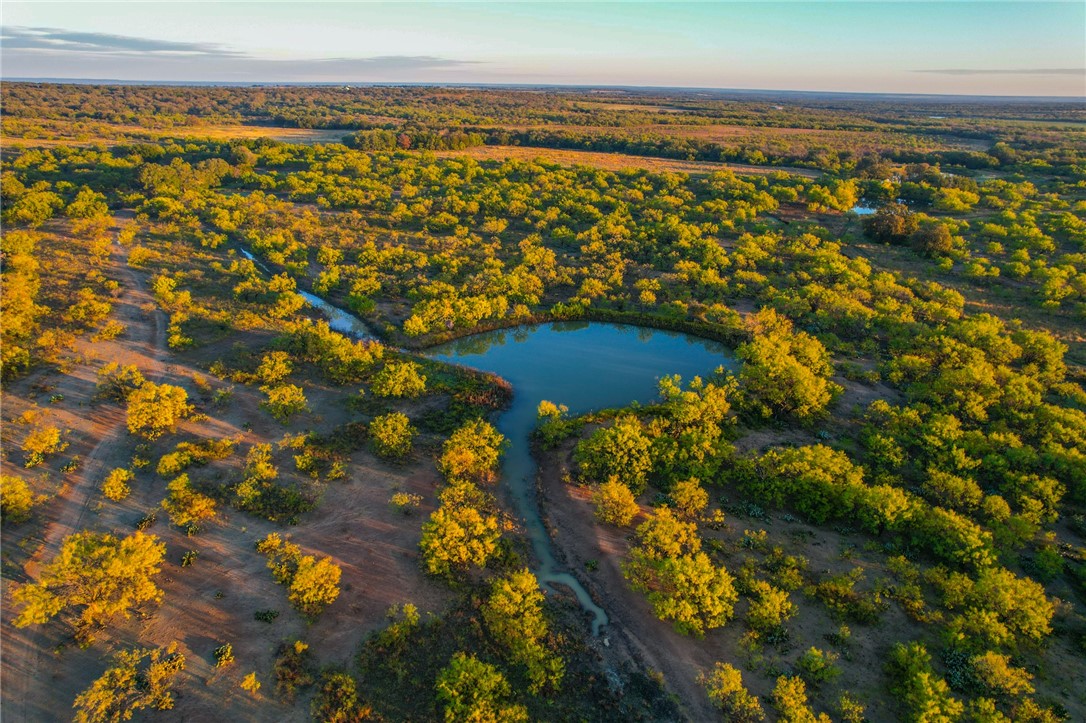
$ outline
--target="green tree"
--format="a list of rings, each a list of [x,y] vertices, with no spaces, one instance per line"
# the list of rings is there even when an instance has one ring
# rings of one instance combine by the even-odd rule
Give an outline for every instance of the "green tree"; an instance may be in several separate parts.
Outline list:
[[[891,681],[891,693],[901,702],[904,719],[913,723],[953,723],[961,718],[964,708],[963,704],[951,695],[948,684],[936,675],[932,668],[930,655],[921,643],[914,642],[909,644],[897,643],[891,653],[887,668]]]
[[[492,665],[480,661],[473,655],[457,652],[448,664],[438,675],[435,688],[444,711],[444,720],[448,723],[515,723],[528,720],[527,711],[523,706],[509,702],[511,695],[510,686],[500,671]]]
[[[492,583],[490,596],[481,610],[488,630],[495,641],[505,649],[513,661],[524,664],[527,668],[533,692],[538,692],[545,687],[558,688],[564,673],[564,665],[562,660],[546,648],[544,642],[549,632],[549,626],[543,611],[544,596],[534,575],[526,569],[497,579]]]
[[[192,412],[187,393],[183,388],[171,385],[147,382],[129,394],[127,410],[127,426],[130,433],[137,434],[151,440],[156,439],[166,432],[173,430],[180,421]]]
[[[759,723],[764,720],[765,715],[758,698],[750,694],[743,685],[741,672],[730,664],[717,662],[709,675],[703,673],[699,675],[698,681],[706,690],[710,701],[721,710],[726,721],[733,723]]]
[[[355,679],[347,673],[339,672],[329,672],[324,675],[311,705],[311,714],[313,719],[322,723],[358,723],[373,717],[373,710],[359,699]]]
[[[645,593],[657,616],[662,620],[671,620],[678,632],[702,638],[706,631],[723,626],[730,620],[738,597],[734,589],[732,576],[723,568],[716,567],[704,552],[649,561],[633,556],[623,570],[634,589]]]
[[[308,411],[307,400],[303,389],[296,385],[288,384],[266,385],[259,388],[266,395],[266,399],[260,402],[260,406],[279,421],[285,423],[292,415]]]
[[[267,385],[273,385],[282,381],[293,372],[293,364],[289,354],[282,351],[272,351],[264,355],[255,373],[258,379]]]
[[[674,503],[675,510],[680,517],[687,520],[694,520],[701,516],[708,505],[709,497],[697,478],[690,478],[676,483],[671,490],[670,495]]]
[[[613,477],[606,482],[599,485],[593,493],[592,500],[595,506],[595,518],[602,523],[624,527],[629,525],[640,511],[635,497],[628,486]]]
[[[617,418],[612,426],[601,428],[577,445],[574,456],[584,476],[589,480],[602,481],[615,477],[625,483],[636,496],[644,491],[648,475],[652,468],[652,440],[645,434],[640,420],[636,416],[628,415]]]
[[[22,586],[13,593],[13,598],[20,609],[13,623],[18,627],[44,623],[61,614],[71,618],[80,637],[89,640],[92,628],[101,627],[118,615],[128,617],[133,609],[142,603],[160,601],[162,593],[154,582],[165,554],[165,545],[154,536],[137,532],[122,539],[106,533],[80,532],[65,538],[56,557],[43,567],[38,582]]]
[[[134,714],[143,709],[168,710],[174,707],[173,686],[175,677],[185,668],[185,657],[177,651],[177,644],[173,643],[164,649],[142,649],[122,650],[114,655],[114,663],[92,685],[77,696],[74,703],[76,723],[109,723],[131,720]]]
[[[788,592],[775,587],[767,582],[760,580],[756,580],[750,585],[751,591],[751,598],[748,613],[748,623],[753,630],[760,632],[769,632],[779,628],[796,614],[798,608],[790,599]]]
[[[421,373],[422,367],[418,364],[410,361],[402,362],[395,362],[389,361],[375,376],[371,384],[372,392],[381,397],[415,398],[424,393],[426,388],[426,376]]]
[[[369,433],[376,452],[379,456],[390,459],[402,459],[408,456],[412,449],[412,441],[417,431],[410,423],[409,419],[405,414],[398,412],[393,412],[377,417],[369,424]]]
[[[742,362],[739,379],[745,407],[751,412],[762,417],[808,422],[824,414],[831,402],[844,390],[828,379],[833,370],[829,354],[819,341],[805,332],[794,331],[790,320],[769,309],[762,309],[747,323],[753,334],[752,340],[737,347],[736,355]]]

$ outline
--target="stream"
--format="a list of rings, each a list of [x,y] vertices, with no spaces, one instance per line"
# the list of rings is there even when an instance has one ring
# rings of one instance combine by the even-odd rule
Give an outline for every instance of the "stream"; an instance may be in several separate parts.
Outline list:
[[[434,359],[497,374],[511,384],[514,392],[511,405],[499,415],[496,427],[510,442],[502,461],[502,481],[507,485],[538,562],[537,577],[543,586],[565,586],[592,617],[592,631],[595,636],[608,621],[607,612],[597,605],[579,581],[558,563],[536,499],[536,465],[531,453],[530,436],[536,424],[538,403],[544,399],[567,406],[572,416],[602,409],[624,407],[634,402],[651,403],[656,397],[659,377],[678,373],[685,381],[695,376],[707,376],[721,366],[731,367],[735,361],[729,349],[720,343],[677,332],[601,322],[556,322],[480,333],[429,348],[421,354]],[[310,293],[301,292],[305,299],[324,314],[331,328],[358,340],[375,338],[360,319]],[[241,253],[264,269],[268,270],[244,248]]]

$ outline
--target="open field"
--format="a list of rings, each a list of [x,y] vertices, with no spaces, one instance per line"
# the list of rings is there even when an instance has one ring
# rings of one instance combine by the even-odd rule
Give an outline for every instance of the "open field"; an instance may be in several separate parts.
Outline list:
[[[759,166],[744,164],[685,161],[637,156],[625,154],[515,146],[479,146],[461,151],[436,151],[437,157],[453,157],[464,156],[480,160],[529,160],[540,159],[564,165],[582,165],[612,171],[642,169],[657,172],[674,172],[703,175],[722,170],[729,170],[740,174],[763,175],[781,172],[817,179],[822,173],[811,169]]]

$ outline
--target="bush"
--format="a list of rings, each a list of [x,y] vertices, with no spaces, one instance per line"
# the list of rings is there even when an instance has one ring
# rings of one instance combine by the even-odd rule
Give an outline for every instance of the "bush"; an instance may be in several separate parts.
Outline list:
[[[120,501],[124,499],[129,495],[131,490],[129,484],[134,478],[134,473],[129,470],[122,468],[118,468],[111,471],[104,480],[101,486],[101,490],[104,496],[109,499],[115,501]]]
[[[308,411],[307,401],[303,389],[297,385],[289,384],[281,384],[274,386],[263,386],[259,389],[266,395],[266,399],[260,402],[260,407],[269,413],[283,424],[293,415]]]
[[[187,403],[188,398],[186,390],[176,386],[146,382],[128,396],[127,426],[130,433],[140,435],[150,440],[156,439],[166,432],[174,429],[179,422],[193,411],[191,406]]]
[[[510,703],[511,689],[503,674],[494,666],[481,662],[473,655],[456,653],[448,665],[439,674],[435,685],[438,699],[444,707],[445,721],[501,721],[505,723],[515,723],[528,720],[527,712],[523,706]]]
[[[709,700],[721,710],[726,721],[737,723],[758,723],[764,720],[765,715],[758,698],[750,694],[743,685],[741,672],[729,664],[717,662],[711,674],[700,674],[697,682],[707,689]]]
[[[606,482],[598,486],[592,496],[592,500],[595,505],[595,518],[602,523],[624,527],[629,525],[641,510],[633,494],[629,488],[615,478],[611,478]]]
[[[0,520],[7,524],[15,524],[29,519],[31,510],[35,503],[35,498],[26,482],[18,477],[7,475],[0,475]]]
[[[387,459],[403,459],[410,454],[412,447],[412,441],[417,431],[410,423],[409,419],[404,413],[393,412],[374,419],[369,426],[369,432],[375,451],[378,455]]]
[[[797,666],[805,680],[815,685],[833,681],[841,675],[841,671],[835,664],[838,658],[837,654],[830,652],[825,652],[812,646],[798,659]]]
[[[215,667],[224,667],[233,663],[234,659],[232,645],[227,643],[218,647],[213,651],[213,655],[215,662]]]
[[[390,361],[374,376],[371,386],[373,393],[380,397],[415,398],[424,393],[426,388],[426,376],[420,373],[422,368],[419,364],[412,362],[394,362]]]
[[[652,441],[644,432],[640,419],[631,415],[618,417],[612,426],[601,428],[577,445],[574,455],[584,477],[593,481],[601,481],[616,478],[628,486],[635,496],[644,491],[648,474],[652,468]]]
[[[178,646],[174,643],[164,649],[137,649],[121,651],[114,656],[114,664],[87,689],[77,696],[73,705],[76,711],[74,720],[78,723],[104,723],[131,719],[133,714],[143,709],[166,710],[173,708],[174,702],[172,691],[173,680],[185,667],[185,656],[176,652]]]
[[[54,426],[41,426],[33,428],[24,441],[22,447],[25,457],[24,466],[29,469],[43,463],[46,456],[62,452],[68,447],[68,443],[63,441],[61,430]]]

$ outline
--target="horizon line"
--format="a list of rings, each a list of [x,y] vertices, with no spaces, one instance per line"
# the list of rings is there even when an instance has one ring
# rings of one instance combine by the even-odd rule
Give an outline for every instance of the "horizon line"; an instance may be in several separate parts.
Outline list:
[[[530,83],[391,81],[291,81],[257,80],[238,81],[222,80],[146,80],[98,78],[19,77],[5,78],[0,75],[0,83],[34,83],[64,85],[127,85],[193,87],[406,87],[543,89],[669,91],[682,91],[751,94],[783,94],[829,96],[867,96],[920,99],[971,99],[1064,102],[1078,102],[1086,104],[1086,95],[1006,95],[963,93],[931,93],[917,92],[818,90],[755,88],[729,88],[705,86],[666,86],[650,85]]]

